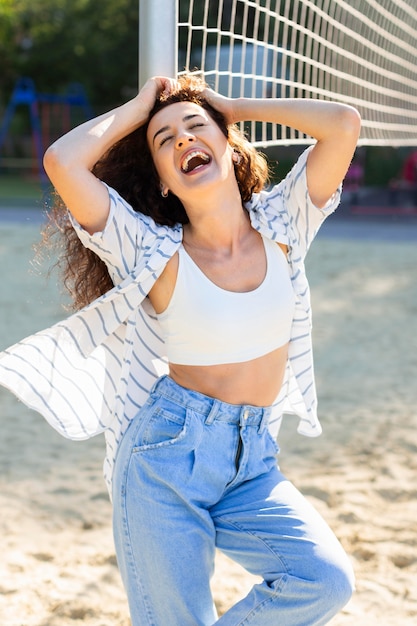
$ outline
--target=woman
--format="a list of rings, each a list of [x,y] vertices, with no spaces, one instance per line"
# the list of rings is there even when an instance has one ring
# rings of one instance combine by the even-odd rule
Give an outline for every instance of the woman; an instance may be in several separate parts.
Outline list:
[[[361,126],[357,112],[348,106],[323,101],[230,99],[216,94],[191,75],[178,81],[163,77],[151,78],[132,101],[69,132],[49,148],[45,156],[45,169],[71,215],[70,231],[61,212],[58,225],[67,238],[67,279],[72,283],[78,305],[104,294],[70,319],[11,348],[0,361],[0,380],[47,418],[63,435],[79,439],[105,430],[107,445],[105,472],[113,498],[115,545],[134,626],[272,624],[307,626],[325,624],[349,600],[354,580],[347,557],[328,526],[277,468],[275,437],[283,411],[296,413],[300,419],[299,431],[310,436],[320,435],[312,366],[308,288],[303,267],[304,256],[323,219],[338,206],[340,184],[350,163]],[[263,189],[267,175],[266,163],[233,126],[239,120],[257,120],[290,126],[314,137],[317,143],[303,154],[285,180],[268,192]],[[216,546],[264,581],[218,620],[209,588]],[[158,368],[165,354],[165,371]]]

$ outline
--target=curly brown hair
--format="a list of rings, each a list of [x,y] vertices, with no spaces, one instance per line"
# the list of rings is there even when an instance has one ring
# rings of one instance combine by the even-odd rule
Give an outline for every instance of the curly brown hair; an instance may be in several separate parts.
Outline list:
[[[268,167],[265,157],[250,144],[236,125],[227,125],[223,115],[208,103],[203,92],[208,85],[196,74],[185,74],[178,79],[179,88],[168,96],[161,95],[150,112],[148,122],[117,142],[101,157],[92,170],[97,177],[113,188],[138,212],[151,216],[157,223],[172,226],[177,223],[186,224],[189,220],[180,199],[170,192],[167,198],[161,198],[160,183],[149,148],[146,135],[149,121],[159,110],[178,102],[194,102],[206,110],[227,138],[229,143],[240,155],[239,163],[234,164],[236,177],[243,203],[249,201],[253,193],[260,191],[268,181]],[[60,269],[64,285],[72,297],[74,310],[81,308],[113,287],[112,282],[104,262],[93,252],[82,245],[70,221],[66,207],[58,194],[54,192],[52,206],[48,214],[48,221],[43,231],[42,245],[58,249],[60,253],[56,264]]]

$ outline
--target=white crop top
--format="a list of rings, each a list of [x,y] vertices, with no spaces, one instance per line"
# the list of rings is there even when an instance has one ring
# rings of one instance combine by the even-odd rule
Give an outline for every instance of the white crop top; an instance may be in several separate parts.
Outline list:
[[[295,298],[289,273],[289,268],[285,255],[276,243],[262,236],[265,249],[267,264],[266,276],[260,286],[249,292],[233,292],[222,289],[209,280],[187,253],[182,244],[179,249],[179,263],[176,284],[170,303],[164,312],[158,315],[165,341],[169,362],[186,365],[210,365],[243,362],[262,356],[288,343],[293,319]]]

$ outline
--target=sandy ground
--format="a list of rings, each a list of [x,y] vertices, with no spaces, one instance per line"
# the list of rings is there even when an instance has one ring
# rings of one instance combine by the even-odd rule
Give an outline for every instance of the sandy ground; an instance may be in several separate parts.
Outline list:
[[[332,217],[314,244],[307,260],[313,296],[315,356],[321,420],[324,428],[323,437],[311,441],[296,434],[294,418],[287,417],[280,438],[280,467],[326,517],[350,555],[357,573],[357,592],[346,608],[331,622],[333,626],[410,626],[417,623],[417,382],[417,223],[347,223]],[[37,415],[18,403],[6,390],[0,389],[1,426],[0,449],[0,626],[129,626],[127,606],[115,561],[111,529],[111,510],[101,473],[103,442],[101,437],[77,444],[62,439]],[[56,285],[30,271],[31,243],[37,239],[38,227],[30,212],[17,224],[0,218],[0,264],[2,275],[0,295],[0,349],[64,317]],[[220,613],[248,591],[254,579],[219,554],[213,592]]]

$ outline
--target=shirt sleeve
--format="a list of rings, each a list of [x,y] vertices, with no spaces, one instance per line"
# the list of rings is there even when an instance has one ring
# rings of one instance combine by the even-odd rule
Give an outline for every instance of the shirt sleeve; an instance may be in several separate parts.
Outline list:
[[[339,187],[323,208],[318,208],[312,201],[308,190],[306,170],[308,156],[313,147],[311,146],[303,152],[294,166],[283,181],[277,186],[281,188],[283,202],[288,214],[290,225],[298,243],[300,253],[304,256],[308,252],[309,247],[321,225],[327,216],[334,212],[340,202],[341,192],[341,184]]]
[[[70,215],[71,222],[82,244],[99,256],[106,265],[114,284],[120,283],[136,266],[141,249],[146,227],[147,217],[137,212],[112,188],[106,185],[109,193],[110,203],[110,210],[104,229],[91,235]]]
[[[340,201],[341,191],[341,185],[322,209],[318,208],[312,201],[308,191],[306,169],[308,155],[312,147],[308,147],[301,155],[291,170],[284,179],[270,189],[254,194],[246,206],[250,214],[253,227],[261,232],[271,239],[288,245],[294,250],[297,258],[304,258],[318,230],[326,217],[336,209]]]

